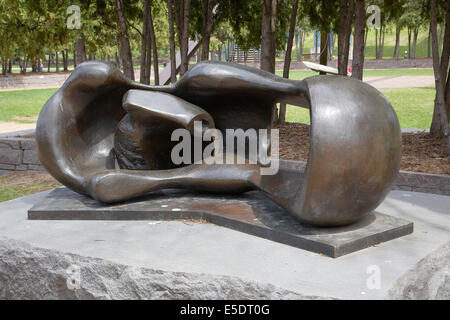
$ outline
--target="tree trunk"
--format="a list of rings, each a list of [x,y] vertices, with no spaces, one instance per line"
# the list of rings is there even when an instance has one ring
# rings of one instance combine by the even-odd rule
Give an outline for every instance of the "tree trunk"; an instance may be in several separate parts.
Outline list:
[[[400,23],[397,23],[396,26],[396,35],[395,42],[394,53],[393,57],[394,59],[398,59],[399,58],[400,40],[400,32],[401,30]]]
[[[76,63],[79,64],[80,64],[86,61],[86,56],[85,41],[83,33],[80,38],[77,40],[76,47]]]
[[[29,57],[27,56],[25,57],[24,58],[24,65],[22,70],[22,74],[26,74],[27,70]]]
[[[431,27],[429,27],[429,31],[427,43],[428,44],[427,47],[427,58],[430,58],[431,56]]]
[[[145,77],[146,84],[148,84],[150,83],[151,73],[151,66],[152,52],[152,48],[151,35],[149,29],[149,23],[147,26],[147,30],[146,35],[147,38],[146,43],[147,41],[146,50],[146,58],[145,63],[146,65],[144,79]]]
[[[52,54],[50,52],[48,56],[48,60],[47,62],[48,64],[47,67],[49,73],[51,70],[51,58]]]
[[[55,64],[56,72],[59,72],[59,53],[60,52],[56,51],[55,56]]]
[[[408,52],[407,54],[409,60],[411,57],[411,38],[412,30],[409,26],[408,29]]]
[[[378,29],[375,29],[375,58],[378,59]]]
[[[366,15],[365,6],[365,0],[356,0],[355,7],[355,21],[354,44],[353,50],[352,73],[352,77],[361,80],[363,79],[364,55],[365,43],[365,13]]]
[[[305,36],[305,32],[303,31],[301,31],[300,34],[300,60],[302,61],[304,49]]]
[[[159,85],[159,65],[157,48],[155,31],[154,28],[151,6],[150,5],[149,20],[149,28],[150,36],[153,52],[154,73],[154,83],[155,85]]]
[[[263,0],[262,17],[261,54],[260,69],[268,72],[275,73],[275,63],[276,45],[275,30],[276,26],[277,6],[277,0]],[[274,103],[272,111],[272,124],[278,123],[277,107]]]
[[[220,61],[224,60],[222,58],[223,50],[223,46],[221,45],[219,45],[219,54],[218,58],[219,56],[219,61]]]
[[[143,23],[141,44],[140,63],[140,82],[144,84],[149,84],[149,79],[146,78],[146,72],[150,65],[148,62],[147,52],[147,48],[149,44],[150,36],[148,30],[148,17],[150,9],[150,0],[145,0],[143,10],[144,8],[143,15]]]
[[[213,4],[213,0],[202,0],[202,45],[201,60],[208,60],[209,56],[210,37],[211,35],[212,26]]]
[[[117,17],[117,23],[119,27],[119,33],[118,37],[119,37],[120,46],[122,61],[124,75],[134,81],[134,72],[133,67],[132,56],[129,39],[127,26],[126,23],[126,18],[124,12],[123,4],[122,0],[115,0],[115,9]]]
[[[189,62],[188,57],[189,35],[189,28],[190,16],[189,18],[190,10],[190,0],[183,0],[182,4],[184,5],[180,6],[181,13],[180,11],[180,16],[182,16],[182,21],[180,21],[181,26],[182,24],[181,32],[180,53],[181,57],[180,76],[184,75],[185,72],[187,72]]]
[[[169,33],[170,52],[171,72],[171,82],[174,83],[176,82],[176,71],[175,40],[174,24],[173,17],[173,7],[172,0],[167,0],[168,6],[168,11]]]
[[[352,22],[353,18],[353,0],[340,0],[339,19],[338,44],[338,75],[347,75],[348,64],[349,48],[349,43],[350,39]]]
[[[432,47],[433,67],[434,71],[436,92],[434,113],[433,120],[436,113],[438,113],[440,127],[438,131],[435,123],[435,127],[431,126],[430,133],[435,136],[442,136],[446,144],[447,155],[450,155],[450,145],[449,126],[445,101],[446,95],[444,91],[446,86],[445,82],[447,77],[442,78],[442,72],[441,68],[445,67],[445,73],[447,74],[450,45],[448,41],[445,43],[443,53],[442,60],[439,62],[439,49],[437,29],[437,17],[436,0],[431,0],[430,3],[431,28],[432,42]],[[450,36],[450,0],[448,0],[445,28],[446,40],[449,40]]]
[[[289,78],[289,74],[291,61],[292,50],[293,42],[295,31],[296,20],[298,8],[298,4],[299,0],[293,0],[291,15],[290,25],[288,38],[287,45],[284,62],[283,75],[284,78]],[[286,104],[281,102],[280,106],[279,119],[279,123],[285,123],[286,113]]]
[[[277,0],[263,0],[262,19],[262,30],[261,53],[261,57],[260,68],[265,71],[273,73],[275,72],[275,30],[276,26],[277,6]]]
[[[66,48],[63,52],[65,58],[64,61],[64,71],[67,72],[68,70],[69,58],[68,53],[68,49]]]
[[[383,58],[384,40],[385,33],[385,29],[382,24],[381,27],[379,31],[377,29],[376,32],[376,43],[377,41],[376,48],[376,59],[381,59]]]
[[[411,55],[412,59],[415,59],[416,49],[417,40],[418,36],[418,28],[414,28],[413,35],[413,40],[412,51]]]
[[[4,58],[3,57],[1,62],[2,70],[2,75],[6,76],[7,74],[7,69],[6,62]]]
[[[385,39],[385,29],[382,25],[381,27],[380,34],[380,43],[379,47],[380,51],[379,55],[379,59],[383,59],[383,55]]]
[[[8,72],[11,73],[12,73],[12,65],[13,59],[9,59],[8,66]]]
[[[325,32],[325,30],[321,30],[320,33],[320,64],[323,65],[327,66],[328,60],[328,42],[329,36],[328,32]],[[321,71],[319,74],[324,75],[327,73]]]

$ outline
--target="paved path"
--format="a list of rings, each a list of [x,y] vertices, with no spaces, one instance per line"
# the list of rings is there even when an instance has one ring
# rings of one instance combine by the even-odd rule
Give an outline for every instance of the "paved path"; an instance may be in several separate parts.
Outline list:
[[[0,121],[0,133],[4,133],[18,131],[33,129],[37,126],[36,125],[35,123],[28,123],[10,122]]]
[[[435,84],[433,76],[390,76],[386,77],[368,77],[364,78],[364,82],[368,83],[378,89],[389,89],[406,88],[421,87],[434,86]]]
[[[53,73],[46,75],[36,75],[18,76],[0,77],[0,91],[4,91],[28,89],[59,88],[69,76],[69,73]],[[404,88],[417,87],[434,86],[434,76],[386,76],[384,77],[367,77],[363,80],[378,89]],[[139,70],[135,70],[135,79],[139,80]]]

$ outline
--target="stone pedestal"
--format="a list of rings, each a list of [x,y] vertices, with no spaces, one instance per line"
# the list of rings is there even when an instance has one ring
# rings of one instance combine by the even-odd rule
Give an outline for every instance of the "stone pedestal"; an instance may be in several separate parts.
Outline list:
[[[32,207],[28,212],[28,218],[32,220],[155,220],[159,221],[182,220],[210,223],[295,247],[335,258],[353,252],[412,233],[413,229],[413,223],[403,219],[397,218],[378,212],[373,212],[360,221],[349,226],[333,228],[322,228],[301,224],[286,211],[257,191],[250,192],[239,195],[221,195],[189,193],[184,190],[170,190],[158,192],[135,201],[113,205],[104,204],[85,196],[76,193],[63,187],[54,190],[44,199]]]

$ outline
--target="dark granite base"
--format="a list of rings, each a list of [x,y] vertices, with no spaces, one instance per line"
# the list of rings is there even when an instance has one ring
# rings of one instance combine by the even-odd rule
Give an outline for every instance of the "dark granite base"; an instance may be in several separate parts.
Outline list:
[[[329,256],[334,258],[412,233],[414,223],[376,212],[370,214],[362,220],[349,226],[334,228],[319,228],[299,223],[284,210],[260,193],[256,191],[238,195],[222,195],[190,193],[179,190],[169,190],[155,193],[140,199],[115,205],[106,205],[62,187],[55,189],[41,202],[34,205],[28,212],[28,218],[32,220],[200,220],[270,240]]]

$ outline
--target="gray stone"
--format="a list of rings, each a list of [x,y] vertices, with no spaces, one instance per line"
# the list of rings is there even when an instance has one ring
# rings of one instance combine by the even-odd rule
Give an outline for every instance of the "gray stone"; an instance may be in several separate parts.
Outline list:
[[[3,170],[15,170],[16,166],[14,165],[8,164],[4,164],[0,163],[0,169]]]
[[[15,171],[26,171],[28,170],[28,166],[27,165],[19,164],[21,165],[16,165],[15,167]]]
[[[26,164],[34,164],[39,165],[40,163],[38,156],[36,152],[37,151],[29,150],[25,150],[24,152],[23,163]]]
[[[14,165],[19,164],[21,163],[22,151],[20,150],[16,150],[4,148],[0,149],[0,163],[6,164],[10,164]]]
[[[12,149],[16,149],[16,150],[20,149],[20,140],[18,139],[13,138],[5,139],[0,138],[0,147],[1,152],[4,152],[1,149],[8,148]]]
[[[135,299],[249,299],[321,299],[315,296],[306,296],[283,289],[270,284],[245,281],[236,277],[222,276],[165,271],[133,266],[128,266],[105,260],[64,253],[58,251],[36,248],[19,241],[0,239],[0,299]]]
[[[200,223],[189,221],[97,221],[27,220],[27,212],[34,204],[45,199],[49,192],[40,193],[0,203],[0,237],[27,242],[31,247],[33,252],[43,248],[53,252],[103,260],[132,268],[138,267],[166,272],[180,272],[191,280],[200,275],[236,277],[244,281],[270,285],[308,297],[316,296],[349,299],[386,299],[389,290],[397,280],[433,251],[450,241],[450,197],[402,191],[391,191],[385,201],[375,210],[385,214],[413,221],[415,230],[412,234],[334,259],[271,241],[207,223]],[[41,295],[26,290],[43,290],[54,285],[51,277],[43,278],[39,285],[28,285],[29,279],[25,277],[25,285],[18,276],[15,281],[21,296],[32,296]],[[378,266],[381,273],[379,288],[367,288],[368,279],[373,275],[369,272],[373,266]],[[23,271],[23,259],[15,259],[15,263],[8,266],[8,272],[15,273],[15,268]],[[61,277],[60,283],[64,286],[67,277]],[[14,248],[10,248],[8,255],[14,255]],[[196,297],[202,294],[193,292]],[[53,265],[47,264],[48,269]]]
[[[36,150],[36,143],[34,139],[22,139],[21,141],[21,145],[22,149],[29,150]]]
[[[37,171],[41,172],[45,171],[44,167],[40,165],[32,165],[30,164],[27,166],[27,170],[30,171]]]
[[[450,300],[450,242],[431,253],[420,261],[410,270],[400,278],[398,279],[389,292],[389,296],[393,299],[417,299]]]
[[[413,232],[413,224],[409,221],[374,212],[357,222],[348,226],[329,228],[306,225],[299,222],[286,211],[264,196],[260,192],[254,191],[238,195],[222,195],[191,193],[185,190],[168,190],[154,193],[140,200],[126,202],[114,205],[104,204],[66,188],[62,187],[54,190],[44,199],[32,207],[28,212],[29,219],[36,220],[193,220],[204,221],[235,230],[335,258],[387,241],[409,234]]]

